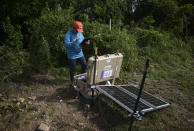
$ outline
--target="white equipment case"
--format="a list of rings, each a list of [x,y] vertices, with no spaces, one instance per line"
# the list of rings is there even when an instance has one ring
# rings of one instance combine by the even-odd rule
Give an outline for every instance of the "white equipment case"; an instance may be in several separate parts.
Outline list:
[[[115,54],[109,54],[101,56],[97,56],[96,65],[96,74],[94,83],[93,84],[94,69],[95,57],[90,57],[88,61],[87,74],[88,75],[87,79],[87,83],[90,85],[99,83],[105,81],[120,77],[119,76],[120,70],[123,59],[123,55],[121,53],[117,53]]]

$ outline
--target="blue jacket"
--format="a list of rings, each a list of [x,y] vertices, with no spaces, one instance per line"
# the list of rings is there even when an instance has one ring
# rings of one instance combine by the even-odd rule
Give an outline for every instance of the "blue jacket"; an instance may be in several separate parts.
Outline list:
[[[72,29],[70,29],[65,35],[64,39],[65,47],[66,45],[68,59],[75,59],[79,58],[83,56],[83,53],[81,44],[84,39],[84,37],[82,33],[78,32],[79,33],[74,33]],[[77,40],[77,37],[81,38],[79,39],[81,40]]]

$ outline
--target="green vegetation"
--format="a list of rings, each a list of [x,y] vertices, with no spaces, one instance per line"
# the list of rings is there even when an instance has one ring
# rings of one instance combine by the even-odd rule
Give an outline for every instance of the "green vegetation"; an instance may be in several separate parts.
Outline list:
[[[68,65],[64,43],[64,36],[67,30],[71,28],[74,20],[79,20],[83,22],[84,26],[84,36],[91,38],[91,45],[82,47],[87,59],[94,54],[93,48],[92,44],[96,44],[99,49],[99,55],[120,52],[124,55],[124,60],[121,71],[120,78],[115,82],[118,84],[125,84],[129,82],[140,82],[142,72],[144,68],[145,59],[149,58],[151,62],[145,89],[162,97],[173,105],[160,113],[154,113],[150,115],[142,122],[135,125],[136,130],[144,130],[148,124],[147,130],[180,130],[184,129],[191,130],[193,129],[192,123],[194,115],[193,109],[194,80],[194,9],[194,1],[192,0],[105,0],[101,1],[97,0],[21,0],[12,1],[8,0],[1,0],[0,3],[0,68],[0,93],[8,97],[16,91],[21,91],[34,90],[29,88],[21,89],[19,83],[33,81],[33,76],[38,74],[41,79],[40,83],[49,83],[50,81],[43,78],[43,76],[48,76],[52,75],[56,80],[51,79],[52,83],[60,82],[60,80],[68,80]],[[10,105],[5,108],[12,112],[17,112],[21,108],[16,105]],[[112,19],[112,30],[109,29],[109,20]],[[28,107],[28,111],[35,110],[35,107]],[[5,106],[2,102],[0,105],[0,110]],[[49,113],[52,117],[53,112]],[[29,121],[24,122],[27,125]],[[125,124],[122,128],[126,128]]]
[[[0,75],[1,81],[15,80],[19,75],[29,75],[33,73],[46,73],[54,68],[60,68],[67,65],[66,52],[63,41],[65,32],[71,27],[74,20],[81,20],[84,24],[84,36],[92,38],[92,44],[97,43],[99,50],[99,55],[110,53],[121,52],[124,54],[125,58],[123,69],[127,71],[132,71],[139,70],[139,62],[149,57],[152,61],[152,63],[166,63],[174,65],[192,63],[193,41],[192,35],[194,34],[193,30],[193,13],[194,7],[192,2],[187,2],[171,0],[144,0],[139,3],[115,0],[113,1],[108,0],[100,2],[96,0],[92,2],[87,0],[76,2],[78,1],[55,1],[49,0],[42,2],[38,0],[34,0],[29,2],[23,1],[18,1],[14,2],[4,1],[1,2],[1,12],[2,12],[0,21],[1,29],[0,49],[0,62],[1,60],[0,69],[1,67]],[[84,47],[85,54],[87,58],[93,54],[92,46]],[[109,30],[109,19],[112,18],[112,30]],[[136,4],[136,10],[132,13],[132,6]],[[15,8],[5,8],[10,6]],[[101,5],[104,5],[102,9]]]

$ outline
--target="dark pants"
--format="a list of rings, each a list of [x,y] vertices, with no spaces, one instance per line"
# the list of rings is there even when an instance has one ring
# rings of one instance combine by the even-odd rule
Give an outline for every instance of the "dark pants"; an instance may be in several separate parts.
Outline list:
[[[74,76],[76,69],[76,61],[78,61],[81,65],[81,73],[85,73],[86,71],[87,64],[86,63],[85,57],[83,55],[83,57],[75,59],[68,59],[70,70],[70,74],[71,82],[75,81],[74,80]]]

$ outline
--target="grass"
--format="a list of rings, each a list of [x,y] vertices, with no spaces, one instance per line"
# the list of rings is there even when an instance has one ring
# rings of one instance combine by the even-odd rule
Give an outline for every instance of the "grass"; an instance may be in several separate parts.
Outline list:
[[[26,111],[29,112],[33,111],[37,111],[37,107],[33,105],[28,105]]]
[[[193,66],[188,63],[181,64],[177,63],[173,63],[173,65],[168,64],[164,63],[160,64],[156,63],[151,63],[147,76],[145,83],[145,88],[143,89],[147,91],[163,98],[172,105],[170,107],[158,111],[152,112],[145,116],[143,120],[135,123],[134,129],[138,131],[151,130],[155,131],[155,130],[159,131],[168,130],[189,130],[189,131],[194,129],[193,122],[189,121],[194,119],[194,113],[193,109],[194,105],[194,95],[193,97],[194,89],[194,83],[193,79],[194,73]],[[142,76],[142,71],[139,73],[133,73],[121,72],[119,80],[118,79],[117,84],[126,84],[130,78],[130,82],[135,82],[140,84],[143,74]]]
[[[26,126],[30,124],[30,120],[26,120],[24,123],[25,126],[26,124]]]
[[[149,130],[151,130],[156,131],[154,130],[162,131],[166,129],[168,130],[172,129],[177,128],[180,123],[177,122],[176,116],[175,112],[172,107],[170,107],[162,110],[149,113],[144,116],[142,121],[136,121],[135,120],[133,129],[140,131]],[[105,97],[103,97],[102,99],[101,97],[101,102],[102,103],[98,104],[98,111],[102,116],[104,121],[102,122],[105,123],[107,130],[123,131],[128,129],[129,126],[130,118],[126,116],[128,116],[128,112],[125,111],[119,106],[115,103],[109,99]],[[168,125],[168,128],[166,128],[166,125]],[[169,120],[169,122],[166,121]]]
[[[52,117],[55,112],[55,109],[53,108],[52,107],[49,111],[49,116]]]

